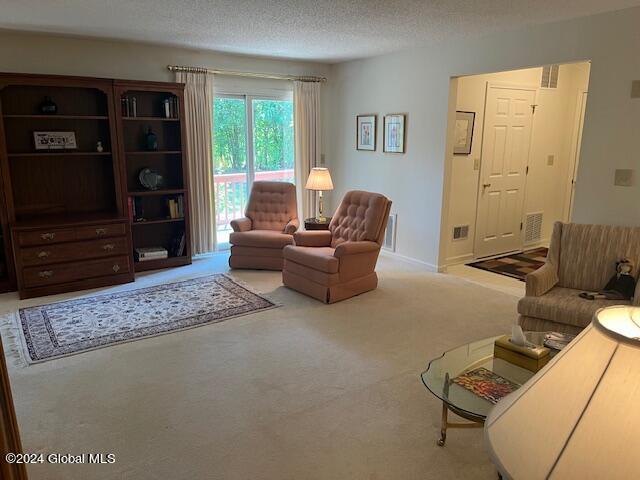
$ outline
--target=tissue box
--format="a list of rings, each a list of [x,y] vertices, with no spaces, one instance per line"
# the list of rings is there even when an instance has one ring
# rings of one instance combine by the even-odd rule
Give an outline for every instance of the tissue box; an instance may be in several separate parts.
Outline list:
[[[536,372],[546,365],[551,358],[549,349],[542,346],[525,347],[512,344],[508,335],[505,335],[496,339],[494,346],[494,357],[502,359],[510,363],[521,367],[531,371]]]

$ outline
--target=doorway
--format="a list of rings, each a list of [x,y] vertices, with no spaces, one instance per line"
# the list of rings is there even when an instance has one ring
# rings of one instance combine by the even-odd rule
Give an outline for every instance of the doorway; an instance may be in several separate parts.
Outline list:
[[[444,213],[447,231],[443,232],[447,265],[467,263],[480,259],[500,256],[546,246],[550,238],[554,221],[570,221],[575,183],[579,161],[590,66],[589,61],[461,77],[457,78],[456,99],[450,117],[463,120],[473,114],[474,121],[464,136],[465,129],[456,124],[455,147],[449,158],[451,174],[447,184],[448,208]]]

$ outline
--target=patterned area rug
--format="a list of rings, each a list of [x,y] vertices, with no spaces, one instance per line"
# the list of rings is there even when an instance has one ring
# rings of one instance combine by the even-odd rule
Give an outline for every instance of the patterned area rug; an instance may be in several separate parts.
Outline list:
[[[468,264],[469,266],[499,274],[515,278],[519,280],[524,281],[527,274],[536,270],[544,264],[547,255],[548,249],[544,247],[541,247],[521,253],[508,255],[501,257],[488,260],[484,260]]]
[[[115,293],[20,309],[18,313],[19,327],[28,363],[37,363],[112,345],[222,321],[279,306],[224,274],[216,274],[186,281]]]

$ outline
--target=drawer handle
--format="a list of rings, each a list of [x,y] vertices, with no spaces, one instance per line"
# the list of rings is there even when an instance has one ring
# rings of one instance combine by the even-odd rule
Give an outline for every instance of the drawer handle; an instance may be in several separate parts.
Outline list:
[[[96,235],[105,235],[107,233],[107,229],[105,228],[97,228],[95,229]]]
[[[45,271],[40,271],[38,272],[38,276],[41,278],[48,278],[52,277],[54,272],[51,270],[43,270]]]
[[[106,251],[110,251],[114,250],[116,244],[110,243],[102,246],[102,249]]]
[[[114,272],[118,273],[117,272],[121,269],[120,268],[118,264],[114,264],[112,268]]]
[[[47,251],[41,251],[39,252],[38,252],[37,256],[39,259],[43,259],[49,257],[51,254],[51,252]]]
[[[52,240],[55,238],[56,234],[55,232],[46,232],[48,233],[43,233],[40,235],[41,239],[46,240]]]

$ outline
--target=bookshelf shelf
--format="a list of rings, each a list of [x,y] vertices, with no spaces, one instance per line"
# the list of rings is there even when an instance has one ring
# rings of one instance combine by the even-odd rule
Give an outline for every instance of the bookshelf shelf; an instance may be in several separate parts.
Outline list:
[[[165,259],[152,260],[142,261],[135,261],[134,264],[135,271],[139,272],[181,266],[191,264],[191,256],[186,256],[173,257],[169,257]]]
[[[151,190],[145,191],[129,192],[128,195],[131,196],[154,196],[171,195],[175,195],[184,194],[186,191],[183,189],[166,189],[162,190]]]
[[[49,115],[39,114],[8,114],[3,116],[4,118],[15,119],[36,119],[59,120],[107,120],[110,118],[108,116],[96,115],[65,115],[53,114]]]
[[[177,222],[184,222],[184,217],[180,217],[182,218],[176,218],[158,219],[143,221],[133,221],[131,225],[135,226],[152,225],[159,224]]]
[[[174,122],[179,122],[180,120],[179,118],[175,118],[157,117],[151,116],[141,117],[137,116],[139,117],[123,117],[121,118],[125,121],[151,121]]]
[[[177,155],[183,153],[179,150],[157,150],[153,151],[125,151],[126,155]]]
[[[12,153],[7,156],[11,158],[14,157],[59,157],[72,156],[76,157],[87,156],[112,156],[111,152],[88,152],[66,151],[60,152],[45,151],[41,152]]]

